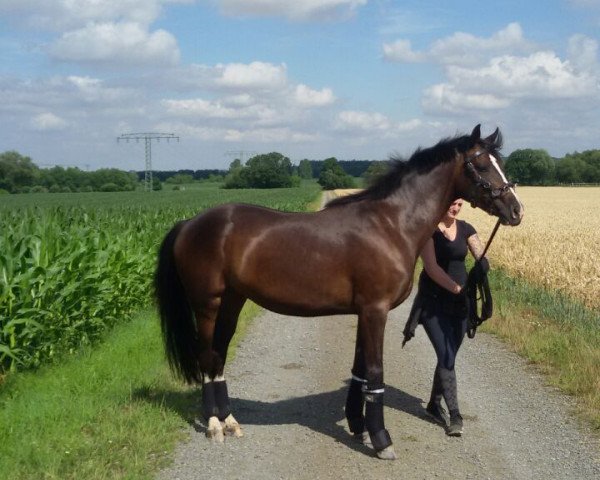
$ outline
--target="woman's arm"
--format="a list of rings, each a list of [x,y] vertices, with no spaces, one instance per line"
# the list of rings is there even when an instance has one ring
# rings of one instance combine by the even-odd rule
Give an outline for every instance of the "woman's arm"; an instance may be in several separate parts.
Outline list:
[[[439,265],[436,259],[433,239],[430,238],[425,245],[421,253],[421,257],[423,261],[424,268],[429,277],[439,285],[452,293],[457,294],[461,292],[462,287],[451,278]]]
[[[490,267],[487,257],[481,258],[483,254],[484,250],[482,243],[476,233],[467,238],[467,242],[469,249],[476,260],[480,260],[481,269],[484,274],[488,272]]]
[[[484,251],[484,247],[476,232],[467,238],[467,243],[473,257],[477,260],[481,257]]]

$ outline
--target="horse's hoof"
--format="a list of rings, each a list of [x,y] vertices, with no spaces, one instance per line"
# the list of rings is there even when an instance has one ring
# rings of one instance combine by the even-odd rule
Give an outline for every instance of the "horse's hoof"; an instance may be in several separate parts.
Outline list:
[[[236,438],[241,438],[244,434],[239,424],[235,423],[236,424],[229,424],[225,423],[224,429],[224,434],[227,436],[232,436]]]
[[[241,427],[235,419],[231,413],[223,422],[224,432],[226,436],[232,436],[236,438],[240,438],[244,435]]]
[[[214,443],[224,443],[224,436],[223,429],[217,417],[212,417],[209,419],[208,426],[206,432],[206,437]]]
[[[394,449],[392,445],[389,446],[380,451],[376,452],[378,458],[386,460],[396,460],[397,458]]]
[[[244,434],[240,426],[235,426],[233,427],[226,427],[224,431],[226,436],[232,436],[236,438],[240,438],[244,436]]]

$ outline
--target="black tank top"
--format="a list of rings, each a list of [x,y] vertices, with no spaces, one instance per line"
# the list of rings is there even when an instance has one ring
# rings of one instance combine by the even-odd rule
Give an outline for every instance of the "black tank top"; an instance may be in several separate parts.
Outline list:
[[[434,244],[435,254],[438,265],[459,285],[465,285],[467,278],[467,273],[465,263],[465,259],[468,252],[468,248],[467,239],[476,232],[473,226],[466,222],[461,220],[457,220],[457,231],[456,238],[452,241],[445,237],[441,231],[437,227],[432,237]],[[439,291],[441,287],[432,280],[423,269],[420,277],[419,286],[420,290],[424,288],[431,291]]]

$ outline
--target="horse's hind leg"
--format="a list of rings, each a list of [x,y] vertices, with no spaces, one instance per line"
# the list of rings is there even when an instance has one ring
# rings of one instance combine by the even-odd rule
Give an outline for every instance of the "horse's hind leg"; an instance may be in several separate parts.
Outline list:
[[[235,332],[240,312],[246,300],[246,298],[238,294],[231,289],[227,289],[223,295],[217,318],[213,342],[213,348],[222,361],[222,367],[214,382],[215,399],[218,412],[218,417],[220,421],[224,423],[224,434],[240,438],[243,435],[242,429],[231,412],[227,386],[223,373],[224,367],[226,362],[228,349],[230,342]]]
[[[223,361],[213,347],[213,342],[217,317],[221,302],[221,296],[214,296],[210,298],[196,302],[193,306],[194,313],[196,321],[199,346],[199,354],[198,363],[202,378],[202,413],[207,423],[206,437],[218,442],[224,442],[224,433],[218,417],[218,410],[215,392],[215,380],[217,376],[223,369]]]

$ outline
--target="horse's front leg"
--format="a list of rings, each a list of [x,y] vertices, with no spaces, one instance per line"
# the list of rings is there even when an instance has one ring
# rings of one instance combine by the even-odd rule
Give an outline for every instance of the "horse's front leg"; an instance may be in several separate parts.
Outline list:
[[[364,402],[362,390],[367,381],[365,378],[365,366],[364,353],[362,347],[362,341],[360,333],[360,328],[357,328],[357,334],[355,348],[355,353],[353,366],[351,371],[352,375],[348,391],[345,408],[345,414],[348,424],[350,430],[358,440],[367,445],[371,445],[368,433],[365,429]]]
[[[392,460],[396,458],[390,435],[385,428],[383,408],[384,392],[385,388],[383,380],[383,354],[384,332],[388,312],[388,308],[372,307],[366,307],[360,312],[358,326],[365,363],[365,376],[366,382],[362,388],[363,398],[366,404],[365,413],[365,423],[372,444],[379,458]]]

